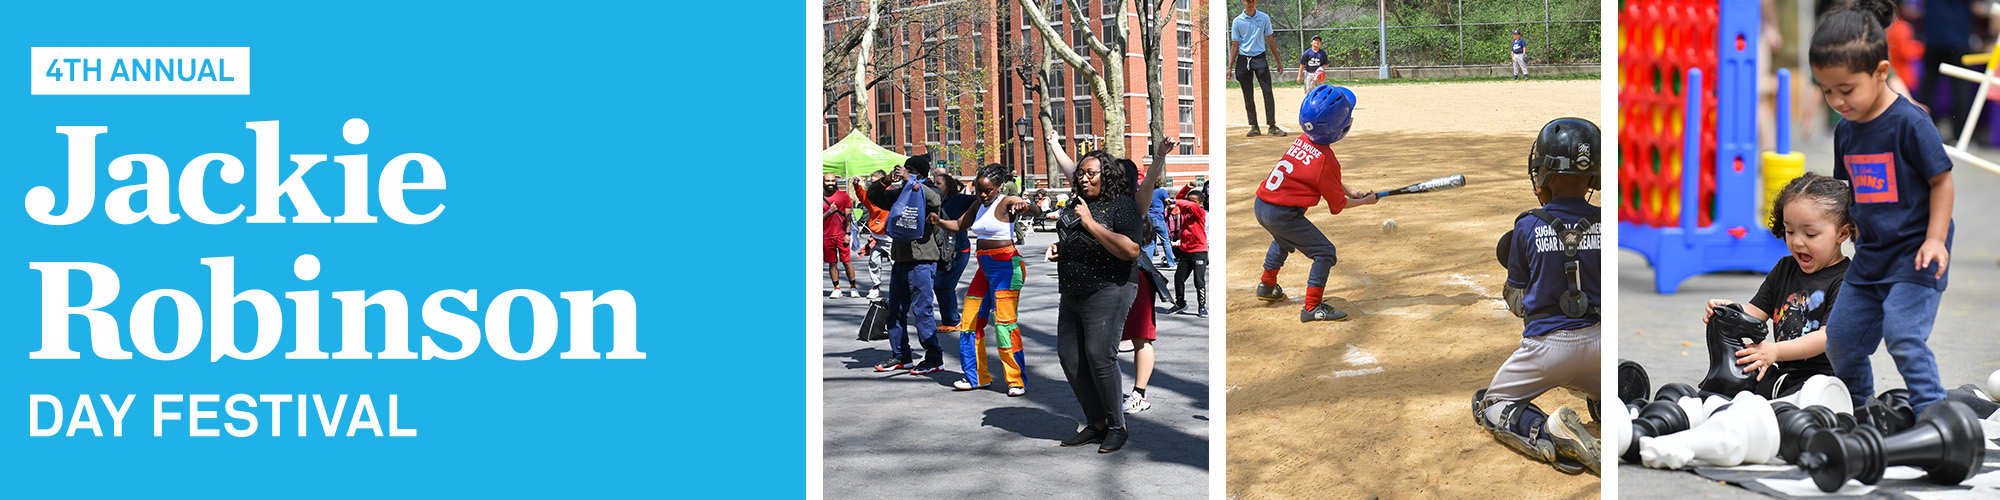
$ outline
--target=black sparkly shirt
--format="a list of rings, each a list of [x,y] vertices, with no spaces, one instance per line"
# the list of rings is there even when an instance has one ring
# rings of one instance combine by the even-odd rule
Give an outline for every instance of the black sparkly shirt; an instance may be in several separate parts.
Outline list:
[[[1132,260],[1119,259],[1108,251],[1083,225],[1072,204],[1061,211],[1057,218],[1059,291],[1063,294],[1086,294],[1130,281],[1134,277]],[[1112,232],[1124,235],[1134,242],[1142,242],[1144,232],[1147,227],[1140,211],[1130,196],[1118,196],[1111,199],[1088,203],[1093,219]]]

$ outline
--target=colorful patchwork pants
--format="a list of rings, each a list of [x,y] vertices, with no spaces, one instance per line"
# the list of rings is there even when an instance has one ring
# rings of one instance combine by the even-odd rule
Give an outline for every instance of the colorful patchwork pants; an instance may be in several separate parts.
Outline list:
[[[1008,384],[1012,386],[1023,386],[1022,369],[1022,340],[1016,323],[1019,294],[1025,275],[1025,261],[1012,246],[995,249],[977,250],[980,272],[974,276],[966,293],[963,312],[959,326],[962,366],[967,382],[974,386],[983,386],[991,383],[984,354],[987,336],[984,328],[989,321],[995,325],[996,341]]]

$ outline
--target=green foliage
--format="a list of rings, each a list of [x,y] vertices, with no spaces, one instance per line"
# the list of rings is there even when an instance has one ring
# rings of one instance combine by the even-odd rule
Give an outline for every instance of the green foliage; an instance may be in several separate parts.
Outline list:
[[[1512,30],[1523,30],[1531,64],[1600,62],[1599,2],[1595,0],[1392,0],[1387,2],[1388,63],[1396,66],[1507,65]],[[1311,36],[1320,34],[1330,67],[1373,67],[1379,62],[1378,0],[1264,0],[1258,7],[1273,19],[1278,47],[1273,52],[1275,67],[1296,68],[1298,55],[1308,47]],[[1228,1],[1230,19],[1243,12],[1241,0]]]

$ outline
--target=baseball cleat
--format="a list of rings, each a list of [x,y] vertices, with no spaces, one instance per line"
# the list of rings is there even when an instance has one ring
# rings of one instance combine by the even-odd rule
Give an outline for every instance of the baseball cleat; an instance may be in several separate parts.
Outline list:
[[[1285,300],[1287,297],[1281,286],[1273,284],[1267,285],[1260,283],[1256,289],[1256,294],[1258,299],[1266,301],[1278,301]]]
[[[1269,128],[1269,135],[1279,137],[1287,136],[1288,132],[1287,131],[1275,125],[1271,125]]]
[[[1256,127],[1252,127],[1246,136],[1247,137],[1258,137],[1263,135],[1260,129]]]
[[[1554,444],[1555,460],[1551,461],[1560,470],[1571,474],[1571,467],[1580,466],[1595,474],[1600,474],[1600,450],[1598,441],[1590,435],[1575,412],[1568,407],[1561,407],[1550,421],[1545,421],[1548,439]]]
[[[1300,318],[1301,322],[1327,321],[1345,321],[1349,319],[1349,314],[1335,309],[1325,303],[1321,303],[1313,308],[1302,310]]]

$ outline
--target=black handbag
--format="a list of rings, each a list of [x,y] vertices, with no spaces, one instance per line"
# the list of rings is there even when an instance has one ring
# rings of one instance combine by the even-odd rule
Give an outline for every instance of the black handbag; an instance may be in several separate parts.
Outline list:
[[[870,306],[864,317],[857,336],[857,340],[867,342],[884,340],[888,339],[887,328],[888,318],[890,311],[886,300],[877,299],[870,302]]]

